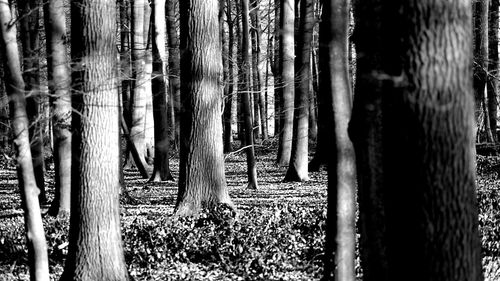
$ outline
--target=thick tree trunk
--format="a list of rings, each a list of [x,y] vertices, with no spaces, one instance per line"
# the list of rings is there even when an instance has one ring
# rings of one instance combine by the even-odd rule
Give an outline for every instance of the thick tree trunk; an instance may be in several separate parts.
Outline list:
[[[152,35],[153,71],[152,76],[152,99],[155,141],[154,147],[155,151],[154,156],[154,170],[149,181],[161,181],[172,180],[173,178],[170,172],[169,163],[169,146],[168,117],[167,110],[168,106],[167,101],[166,77],[167,55],[165,51],[165,0],[154,0],[152,4],[152,19],[154,31]]]
[[[47,248],[42,219],[38,199],[39,191],[35,177],[33,163],[31,158],[30,143],[28,131],[29,123],[26,110],[26,101],[24,93],[25,85],[22,76],[18,50],[16,25],[12,24],[14,12],[11,10],[11,6],[7,0],[0,0],[0,45],[0,49],[4,52],[2,56],[4,59],[4,79],[10,105],[11,124],[14,137],[13,143],[16,151],[16,157],[18,177],[23,209],[25,214],[25,221],[26,237],[28,248],[28,258],[30,269],[30,280],[37,281],[49,281],[49,275]]]
[[[308,136],[309,128],[309,97],[311,89],[310,85],[311,73],[310,62],[311,48],[314,20],[314,1],[310,0],[302,0],[300,4],[300,23],[297,42],[296,75],[297,82],[295,91],[294,122],[292,148],[290,163],[285,177],[285,181],[308,181],[308,144],[309,140]]]
[[[485,88],[487,80],[488,58],[488,14],[489,0],[478,0],[473,3],[474,11],[474,62],[473,66],[474,72],[473,79],[475,102],[475,115],[477,126],[477,134],[478,140],[481,140],[481,134],[483,126],[484,126],[486,139],[489,143],[493,141],[492,133],[489,126],[485,126],[489,121],[486,109]],[[481,124],[481,119],[485,123]],[[482,114],[484,118],[480,118]]]
[[[442,2],[425,0],[416,2],[408,1],[395,4],[367,5],[363,8],[380,17],[381,21],[367,21],[358,43],[357,94],[371,101],[381,94],[382,122],[377,125],[382,134],[379,140],[382,149],[380,165],[371,165],[371,172],[381,177],[374,191],[367,189],[366,183],[360,183],[360,189],[373,194],[382,193],[386,221],[387,269],[387,279],[381,278],[372,280],[401,280],[401,275],[406,280],[482,280],[481,263],[481,249],[478,230],[478,216],[475,189],[474,117],[472,72],[471,31],[471,1]],[[362,141],[363,119],[353,118],[353,136],[359,145]],[[373,68],[369,71],[360,64],[362,57],[380,59],[383,68]],[[359,114],[378,108],[355,102]],[[369,33],[382,35],[381,41],[367,41]],[[369,43],[370,49],[381,50],[380,54],[366,53]],[[366,207],[362,208],[359,218],[366,217]],[[369,86],[378,92],[361,92]],[[367,204],[362,198],[360,207]]]
[[[54,149],[55,189],[55,197],[50,209],[50,214],[56,216],[60,215],[64,216],[69,215],[71,199],[71,141],[72,137],[71,128],[71,112],[72,114],[70,89],[71,79],[69,65],[67,61],[66,36],[66,20],[63,0],[50,0],[44,7],[45,26],[47,42],[47,59],[50,100],[53,114],[52,121],[54,139],[53,143]]]
[[[500,68],[498,45],[499,45],[499,14],[500,0],[490,0],[488,33],[488,42],[489,46],[488,57],[488,80],[487,89],[489,121],[492,134],[495,141],[498,141],[497,126],[498,102],[498,92],[499,84],[497,79]]]
[[[178,147],[180,130],[180,116],[181,110],[180,91],[181,87],[180,76],[180,59],[179,40],[179,36],[177,32],[176,15],[178,12],[178,5],[179,0],[167,0],[166,16],[169,50],[168,54],[169,56],[168,60],[169,66],[169,90],[171,105],[171,125],[171,137],[174,142],[175,147]]]
[[[39,200],[41,204],[46,202],[44,175],[43,127],[39,113],[39,106],[41,98],[40,87],[40,70],[39,47],[40,49],[38,29],[39,31],[39,9],[41,4],[40,0],[20,0],[18,4],[20,19],[20,32],[22,44],[23,56],[23,76],[25,84],[27,107],[26,107],[30,124],[29,130],[30,135],[31,151],[37,185],[40,190]]]
[[[352,116],[349,126],[349,133],[355,149],[357,173],[359,214],[358,225],[360,237],[359,241],[360,255],[364,281],[389,281],[388,270],[386,220],[383,198],[384,179],[382,170],[376,167],[383,167],[382,116],[382,108],[383,80],[378,79],[378,75],[384,71],[382,54],[389,43],[384,42],[382,26],[379,24],[383,21],[382,4],[383,0],[375,0],[368,3],[355,2],[355,32],[353,36],[356,44],[357,58],[356,64],[357,68],[355,93],[353,103]],[[320,149],[329,149],[328,142],[328,133],[326,124],[333,121],[325,117],[325,91],[318,91],[318,145],[315,158],[321,159]],[[318,64],[322,70],[324,61],[320,58]]]
[[[124,256],[120,226],[119,198],[120,186],[119,157],[120,153],[119,100],[115,38],[116,26],[116,4],[112,1],[82,0],[71,2],[72,59],[74,60],[72,102],[75,111],[72,122],[74,130],[72,150],[74,158],[72,173],[72,203],[68,257],[61,280],[129,280]]]
[[[252,124],[252,118],[250,102],[251,96],[250,92],[252,88],[251,85],[252,78],[251,77],[250,38],[249,21],[249,4],[248,0],[241,0],[242,10],[242,70],[244,78],[244,83],[241,83],[243,91],[242,96],[242,103],[244,119],[246,155],[247,159],[247,168],[248,184],[247,188],[254,189],[258,189],[256,164],[254,148],[254,140]]]
[[[224,169],[222,134],[222,120],[221,115],[223,92],[221,83],[222,71],[222,63],[218,24],[218,0],[186,0],[179,3],[180,11],[181,45],[180,49],[183,50],[181,60],[181,95],[182,104],[179,188],[175,213],[180,216],[196,214],[202,207],[211,206],[220,203],[232,204],[228,193]]]
[[[279,92],[280,98],[280,110],[278,114],[281,116],[279,134],[279,142],[277,164],[283,166],[287,166],[290,160],[292,147],[293,129],[294,101],[294,92],[295,88],[294,81],[295,76],[294,69],[294,59],[295,55],[294,38],[294,24],[295,16],[293,0],[282,0],[280,4],[281,13],[280,17],[281,21],[280,44],[280,69],[281,73],[280,82],[281,88]]]
[[[327,103],[329,118],[335,122],[327,124],[330,135],[329,143],[332,147],[329,157],[328,174],[328,206],[327,231],[325,253],[325,280],[333,280],[352,281],[356,280],[355,264],[356,224],[356,174],[354,149],[347,132],[348,125],[351,115],[351,83],[349,78],[348,51],[349,0],[323,1],[323,11],[320,34],[320,51],[321,59],[326,61],[321,65],[328,68],[321,69],[320,85],[321,90],[329,94]]]

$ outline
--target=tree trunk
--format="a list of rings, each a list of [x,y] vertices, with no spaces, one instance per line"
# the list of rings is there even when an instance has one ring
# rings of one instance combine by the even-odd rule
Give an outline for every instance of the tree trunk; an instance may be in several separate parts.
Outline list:
[[[72,25],[71,23],[72,45],[71,55],[74,62],[72,101],[74,111],[72,124],[74,129],[72,150],[74,158],[72,173],[72,181],[73,187],[69,247],[65,268],[61,280],[128,280],[128,275],[123,250],[120,226],[119,198],[120,186],[119,157],[120,153],[119,126],[119,97],[117,73],[116,69],[117,57],[115,41],[116,23],[116,4],[112,1],[81,0],[71,2]]]
[[[308,181],[308,144],[309,140],[308,136],[309,128],[309,97],[311,89],[310,84],[311,75],[310,70],[310,61],[312,36],[314,21],[314,2],[311,0],[302,0],[300,3],[300,21],[297,44],[296,72],[297,82],[295,92],[295,107],[292,149],[290,163],[285,177],[285,181]]]
[[[271,63],[274,81],[274,137],[281,135],[281,125],[282,113],[281,100],[282,90],[281,67],[281,26],[282,28],[281,19],[281,3],[280,5],[281,0],[274,0],[275,9],[274,10],[274,43],[273,62]]]
[[[310,85],[309,108],[309,139],[313,141],[317,141],[318,130],[317,111],[317,106],[316,97],[318,92],[317,90],[318,86],[314,84],[316,83],[318,74],[316,70],[317,59],[313,47],[311,50],[311,74]],[[314,44],[314,34],[313,32],[313,46]]]
[[[145,31],[146,30],[145,25],[148,26],[149,22],[145,23],[146,6],[149,5],[145,0],[134,0],[132,3],[132,61],[133,67],[132,76],[133,78],[131,98],[132,105],[131,116],[131,123],[129,124],[130,132],[130,136],[137,149],[140,156],[139,158],[143,166],[147,166],[145,154],[146,149],[145,138],[146,104],[147,93],[146,84],[146,80],[150,79],[146,74],[146,67],[147,45]],[[127,161],[131,161],[131,157],[129,156]]]
[[[232,76],[233,70],[233,63],[232,48],[234,41],[232,18],[231,14],[232,8],[232,4],[230,0],[219,0],[219,26],[221,42],[223,50],[222,60],[223,58],[224,90],[224,100],[223,123],[223,149],[225,154],[233,151],[232,146],[231,110],[232,109],[233,91],[233,80]],[[224,14],[227,15],[229,42],[226,41],[226,38],[224,26]],[[225,8],[227,5],[227,13],[225,13]]]
[[[40,87],[39,35],[38,33],[39,27],[39,9],[41,4],[40,0],[20,0],[18,4],[20,19],[20,32],[22,44],[23,56],[23,76],[25,83],[25,87],[27,107],[26,108],[30,124],[29,130],[30,135],[31,151],[37,185],[40,190],[39,200],[41,204],[46,202],[44,175],[44,163],[43,140],[43,128],[39,111],[39,106],[41,98]]]
[[[178,13],[178,9],[179,0],[167,0],[166,17],[169,48],[168,56],[169,54],[169,86],[170,100],[173,108],[171,121],[172,139],[174,142],[176,148],[179,142],[181,102],[180,97],[181,82],[180,81],[180,61],[179,40],[179,36],[177,32],[176,15]]]
[[[241,0],[242,10],[242,65],[241,69],[244,77],[244,82],[241,83],[243,91],[242,96],[242,106],[244,118],[245,140],[247,163],[247,168],[248,184],[247,188],[254,189],[258,189],[256,164],[254,148],[254,141],[252,123],[253,125],[250,103],[251,93],[251,63],[250,52],[249,7],[248,0]]]
[[[497,126],[498,102],[498,91],[499,85],[498,81],[499,65],[499,54],[498,50],[499,40],[499,14],[500,0],[491,0],[490,3],[489,14],[488,37],[489,46],[488,57],[489,55],[488,64],[488,80],[487,89],[489,120],[490,126],[494,141],[498,141]]]
[[[295,55],[294,42],[294,22],[295,18],[294,9],[294,0],[282,0],[280,4],[281,13],[280,52],[280,69],[281,73],[280,82],[281,87],[280,92],[280,111],[279,113],[282,117],[280,121],[279,140],[277,163],[282,166],[288,166],[291,155],[293,132],[294,98],[294,92],[295,88],[294,81],[294,59]]]
[[[174,179],[170,173],[169,162],[169,146],[168,117],[167,110],[168,106],[167,102],[166,83],[166,77],[167,55],[165,51],[165,0],[154,0],[152,3],[152,19],[154,30],[152,37],[153,68],[152,87],[152,98],[154,125],[155,142],[154,147],[155,151],[154,156],[154,170],[149,181],[164,181]]]
[[[28,248],[28,260],[30,268],[30,280],[37,281],[49,281],[49,275],[47,248],[42,219],[39,204],[39,191],[35,177],[33,163],[31,158],[30,143],[28,131],[29,122],[27,118],[26,105],[26,101],[24,93],[25,85],[22,76],[17,41],[17,34],[16,25],[12,24],[14,11],[11,10],[11,6],[7,0],[0,0],[0,32],[1,37],[0,41],[1,49],[4,53],[1,55],[4,59],[4,79],[10,105],[10,114],[13,134],[14,138],[13,142],[16,153],[17,171],[23,209],[25,214],[25,221],[26,237]]]
[[[488,0],[478,0],[473,3],[474,11],[474,63],[473,67],[474,71],[473,79],[475,102],[475,115],[477,126],[477,135],[479,142],[481,139],[482,126],[488,123],[488,115],[483,114],[483,118],[481,119],[482,112],[486,112],[485,100],[485,94],[484,92],[487,80],[488,58]],[[488,125],[485,127],[485,134],[487,142],[493,142],[492,133]],[[482,119],[485,124],[480,124]]]
[[[65,216],[69,215],[71,199],[71,141],[72,137],[71,128],[71,96],[70,92],[71,80],[69,65],[67,61],[66,36],[66,20],[63,0],[50,0],[44,7],[45,26],[47,42],[47,70],[49,83],[50,99],[53,114],[52,121],[54,139],[53,143],[55,178],[55,197],[50,209],[50,214],[56,216],[60,215]]]
[[[228,193],[224,169],[222,134],[222,120],[221,115],[223,91],[221,82],[222,72],[222,63],[218,24],[218,0],[187,0],[179,2],[180,13],[181,49],[183,53],[181,59],[181,98],[182,104],[181,127],[179,188],[175,214],[182,216],[195,214],[203,207],[211,206],[220,203],[232,204]]]
[[[352,116],[349,126],[349,134],[355,148],[357,173],[359,214],[358,225],[360,237],[359,244],[361,264],[364,281],[389,281],[388,270],[386,219],[383,198],[384,179],[382,170],[376,167],[383,167],[382,116],[382,109],[383,81],[378,78],[379,73],[384,73],[382,55],[388,43],[384,42],[382,25],[378,24],[383,21],[384,16],[381,10],[383,0],[375,0],[368,3],[355,2],[355,32],[353,36],[356,45],[357,57],[356,88],[353,103]],[[326,96],[324,91],[318,91],[318,145],[315,158],[322,159],[320,151],[329,150],[327,124],[334,121],[325,117]],[[323,68],[324,61],[319,59],[319,68]]]
[[[322,65],[321,73],[320,82],[321,91],[328,93],[328,108],[329,120],[335,120],[328,124],[329,142],[332,147],[329,157],[328,174],[328,208],[326,245],[325,250],[325,280],[333,280],[352,281],[356,280],[355,265],[356,223],[356,177],[355,158],[354,149],[347,132],[348,125],[351,115],[351,83],[349,78],[348,51],[349,0],[323,1],[323,11],[320,34],[320,52],[321,60],[325,61]],[[313,3],[311,3],[311,13],[313,13]]]
[[[380,105],[370,107],[366,104],[355,103],[358,113],[376,109],[381,105],[383,117],[376,130],[382,133],[378,144],[384,151],[379,156],[382,161],[371,167],[371,172],[380,177],[375,190],[368,190],[365,182],[359,184],[361,190],[381,195],[386,216],[387,279],[381,278],[372,280],[401,280],[402,275],[407,280],[482,280],[481,263],[481,249],[478,230],[478,216],[475,189],[474,118],[472,71],[471,34],[471,1],[442,2],[422,1],[359,6],[382,19],[365,23],[363,33],[357,35],[358,61],[357,95],[371,101],[381,96]],[[363,119],[356,119],[352,116],[353,136],[358,145],[362,142]],[[362,56],[379,62],[383,67],[369,70],[361,62]],[[376,41],[364,41],[371,38],[366,34],[377,34],[382,37]],[[368,45],[370,49],[380,50],[380,53],[367,53]],[[360,213],[360,218],[367,215],[365,205]],[[366,91],[368,85],[377,92]],[[360,202],[360,208],[366,204],[363,198]]]

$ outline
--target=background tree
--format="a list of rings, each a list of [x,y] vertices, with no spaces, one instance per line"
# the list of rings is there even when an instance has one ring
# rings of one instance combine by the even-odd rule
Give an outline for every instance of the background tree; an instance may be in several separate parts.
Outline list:
[[[473,79],[475,102],[475,115],[477,126],[477,136],[479,141],[481,141],[481,133],[484,129],[486,141],[493,142],[493,136],[490,129],[489,120],[487,112],[487,106],[485,96],[485,88],[487,80],[488,58],[488,14],[489,0],[476,0],[473,5],[474,11],[474,67]]]
[[[178,147],[180,130],[180,113],[181,109],[180,94],[180,57],[178,27],[177,20],[179,12],[179,0],[167,0],[166,17],[168,41],[168,51],[169,79],[170,113],[170,118],[171,138],[173,141],[175,147]]]
[[[351,82],[349,78],[348,51],[348,37],[350,4],[348,0],[337,0],[333,1],[325,0],[323,4],[322,19],[320,29],[320,59],[321,63],[320,90],[327,93],[327,106],[330,120],[335,120],[328,127],[329,142],[332,147],[328,166],[328,200],[327,231],[325,250],[325,280],[333,280],[352,281],[356,280],[355,264],[356,226],[356,174],[354,149],[348,135],[348,125],[351,115]]]
[[[488,73],[487,96],[488,104],[489,122],[494,141],[498,141],[497,126],[498,100],[498,89],[499,85],[498,81],[499,67],[499,54],[498,50],[499,40],[499,14],[500,0],[491,0],[489,10],[488,37]]]
[[[23,76],[25,83],[25,89],[27,105],[27,111],[30,122],[30,139],[34,170],[38,188],[40,189],[40,203],[46,203],[44,172],[45,174],[44,161],[43,140],[41,116],[39,113],[39,106],[41,103],[40,80],[40,60],[39,51],[40,47],[39,40],[39,19],[41,0],[20,0],[17,5],[19,11],[20,29],[20,35],[22,46],[23,68]]]
[[[364,125],[379,126],[373,131],[381,133],[379,140],[383,149],[381,166],[372,166],[372,177],[380,176],[375,190],[365,181],[360,182],[359,187],[364,192],[381,195],[386,216],[387,280],[398,280],[403,276],[408,280],[482,280],[475,187],[474,130],[474,118],[472,74],[471,30],[471,6],[469,0],[450,2],[422,1],[405,1],[397,4],[382,2],[361,3],[356,8],[377,15],[382,21],[368,22],[359,26],[358,58],[367,57],[365,63],[371,60],[380,63],[381,68],[368,69],[358,61],[356,97],[357,116],[352,115],[352,131],[359,155],[366,152],[361,138],[366,137]],[[381,107],[382,123],[365,123],[364,117]],[[370,33],[380,37],[379,42],[360,38]],[[366,218],[366,202],[363,198],[360,202],[362,216]],[[368,48],[374,48],[381,53],[367,53]],[[364,92],[369,85],[374,90]],[[449,79],[437,79],[437,77],[449,77]],[[371,108],[368,102],[376,102]],[[371,235],[363,231],[360,235]]]
[[[181,122],[179,188],[176,206],[176,214],[181,216],[195,214],[204,206],[209,206],[219,203],[232,204],[227,189],[224,167],[222,140],[222,121],[221,116],[223,92],[221,80],[223,74],[218,22],[218,0],[187,0],[179,2],[180,13],[181,57],[181,95],[182,107]]]
[[[67,62],[66,35],[66,19],[63,0],[51,0],[44,5],[44,12],[47,53],[47,71],[49,83],[50,99],[53,114],[52,121],[54,141],[53,147],[55,178],[55,197],[50,209],[51,215],[66,215],[70,213],[71,173],[71,110],[72,112],[70,89],[71,79],[69,66]]]
[[[74,66],[73,73],[72,105],[75,110],[71,120],[74,128],[72,151],[74,159],[72,173],[72,196],[69,247],[65,268],[61,280],[129,280],[124,255],[120,227],[119,196],[120,189],[119,158],[120,153],[119,126],[119,98],[117,73],[116,69],[117,57],[115,40],[116,24],[116,5],[115,1],[82,0],[71,2],[71,15],[72,19],[71,30],[71,54]]]
[[[154,129],[155,133],[155,140],[154,169],[150,181],[156,181],[161,180],[163,181],[173,179],[170,173],[169,160],[169,151],[168,116],[168,111],[166,82],[167,64],[167,55],[165,51],[165,0],[154,0],[152,3],[152,20],[154,33],[152,37],[153,69],[152,85]]]
[[[309,128],[309,100],[311,88],[311,67],[310,63],[311,49],[314,21],[314,0],[302,0],[300,3],[300,19],[299,28],[297,36],[297,56],[295,61],[296,81],[294,111],[294,115],[292,149],[290,163],[285,177],[285,181],[304,181],[308,180],[308,144],[309,140],[308,136]]]
[[[13,15],[12,5],[6,0],[0,0],[0,48],[4,62],[4,79],[7,92],[9,99],[12,130],[14,137],[14,147],[16,151],[17,172],[25,221],[26,239],[28,246],[28,259],[30,267],[30,276],[31,280],[42,281],[48,281],[49,277],[47,249],[38,197],[39,191],[35,177],[31,153],[28,128],[29,124],[26,111],[25,86],[22,75],[17,42],[17,31]]]
[[[281,12],[280,19],[280,52],[279,59],[281,75],[280,76],[280,82],[281,88],[279,92],[280,96],[280,111],[279,113],[282,117],[280,121],[280,126],[278,130],[279,134],[279,143],[277,163],[282,166],[287,166],[290,160],[292,144],[293,130],[294,98],[294,59],[295,55],[294,38],[294,21],[295,17],[294,10],[294,0],[281,0],[280,5]]]
[[[245,148],[247,160],[247,168],[248,184],[247,188],[254,189],[258,189],[254,142],[254,134],[251,109],[252,75],[251,57],[250,56],[251,49],[250,44],[249,13],[249,4],[248,0],[241,0],[242,12],[242,61],[241,68],[243,79],[240,83],[242,87],[241,99],[242,101],[242,108],[244,120],[244,128]]]

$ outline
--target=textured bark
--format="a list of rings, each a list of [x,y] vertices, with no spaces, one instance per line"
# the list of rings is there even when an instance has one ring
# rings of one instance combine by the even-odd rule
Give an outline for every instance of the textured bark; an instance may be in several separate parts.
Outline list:
[[[74,130],[72,150],[74,158],[72,173],[72,203],[68,257],[61,280],[129,280],[124,257],[120,226],[119,198],[120,186],[119,157],[120,153],[119,100],[118,81],[116,69],[117,57],[115,41],[116,21],[116,4],[112,1],[81,0],[71,2],[71,10],[72,22],[71,26],[72,42],[71,54],[74,64],[73,75],[72,104],[75,110],[72,121]]]
[[[18,178],[25,221],[26,237],[28,249],[28,259],[30,270],[30,280],[35,281],[49,281],[48,259],[46,242],[38,199],[39,191],[35,177],[33,163],[31,158],[30,143],[28,131],[29,122],[27,118],[26,105],[26,101],[24,93],[25,84],[22,76],[16,35],[17,35],[16,25],[12,23],[14,13],[11,9],[11,6],[7,0],[0,0],[0,48],[3,52],[2,56],[4,59],[4,79],[10,105],[10,114],[12,129],[14,137],[13,143],[16,151],[16,157]]]
[[[37,185],[40,190],[39,198],[41,203],[46,202],[44,175],[43,131],[41,119],[39,112],[39,106],[41,98],[40,87],[40,81],[39,36],[38,32],[39,28],[39,9],[41,4],[40,0],[22,0],[17,2],[20,18],[20,34],[22,44],[23,62],[23,76],[25,83],[25,89],[27,106],[26,107],[30,124],[29,128],[32,158]]]
[[[196,214],[203,206],[207,207],[220,203],[232,204],[228,193],[224,169],[222,137],[222,120],[221,115],[223,92],[221,81],[223,73],[218,24],[218,0],[187,0],[180,2],[180,27],[182,56],[181,57],[181,98],[182,104],[181,127],[179,189],[175,213],[180,216]]]
[[[281,131],[281,94],[282,87],[281,76],[281,35],[281,16],[280,18],[281,10],[281,0],[274,0],[274,4],[275,8],[274,13],[274,47],[273,60],[271,63],[271,67],[273,75],[274,81],[274,131],[275,129],[274,136],[279,135]]]
[[[241,93],[242,97],[242,105],[244,120],[246,155],[247,159],[247,168],[248,184],[247,188],[254,189],[258,189],[256,164],[254,146],[253,126],[250,101],[251,97],[250,93],[252,88],[251,83],[252,79],[251,74],[250,39],[249,20],[249,4],[248,0],[241,0],[242,10],[242,65],[241,69],[243,73],[244,79],[243,83],[241,83],[243,92]]]
[[[323,1],[323,10],[320,34],[320,51],[322,60],[327,60],[323,65],[330,67],[321,69],[320,86],[322,91],[328,92],[328,113],[334,122],[328,124],[328,131],[331,131],[329,142],[332,147],[329,157],[328,174],[328,209],[325,260],[325,280],[333,280],[352,281],[356,280],[355,261],[356,227],[355,223],[356,219],[356,175],[354,149],[347,132],[348,123],[351,116],[351,83],[349,78],[348,51],[349,0]]]
[[[382,136],[383,157],[381,166],[372,166],[372,171],[381,171],[383,185],[378,185],[378,190],[383,187],[383,196],[386,215],[388,280],[401,280],[401,276],[405,276],[405,280],[482,280],[477,204],[475,189],[474,119],[472,71],[471,30],[471,1],[442,2],[426,0],[376,6],[366,5],[372,14],[379,14],[382,21],[373,23],[365,31],[377,34],[378,28],[382,31],[382,52],[379,60],[384,67],[367,72],[359,63],[362,55],[367,57],[366,46],[358,43],[358,72],[357,87],[374,80],[382,85],[381,89],[383,117],[381,126]],[[372,50],[376,41],[370,43]],[[360,184],[360,189],[366,189],[364,185]],[[372,109],[364,105],[366,110]],[[361,199],[360,206],[365,203]]]
[[[154,31],[152,38],[153,68],[152,79],[152,98],[154,125],[155,142],[154,147],[155,151],[154,156],[154,170],[149,181],[161,181],[172,180],[173,178],[170,172],[169,163],[169,147],[168,120],[167,108],[168,108],[167,100],[166,77],[167,55],[165,51],[165,0],[154,0],[152,3],[152,19]]]
[[[489,0],[479,0],[474,2],[473,6],[474,10],[474,62],[473,67],[474,71],[473,76],[474,77],[473,81],[475,101],[475,115],[477,127],[477,136],[479,141],[481,141],[483,127],[485,134],[487,142],[493,142],[492,133],[489,127],[484,125],[489,124],[488,114],[487,116],[486,103],[484,90],[487,82],[488,56],[488,6]],[[485,123],[481,124],[481,119]],[[483,118],[480,117],[483,113]]]
[[[499,14],[500,0],[490,0],[489,14],[488,37],[489,50],[488,51],[488,81],[487,88],[488,108],[490,128],[493,135],[493,140],[498,141],[497,126],[498,102],[498,87],[499,89],[498,76],[500,67],[498,47],[499,43]]]
[[[296,80],[297,82],[295,91],[294,116],[294,122],[292,148],[290,163],[285,177],[285,181],[308,181],[308,144],[309,140],[308,136],[309,128],[309,97],[311,89],[310,79],[311,79],[311,67],[310,63],[312,36],[314,21],[314,1],[310,0],[302,0],[300,3],[300,21],[297,42],[296,73]]]
[[[180,125],[180,114],[181,110],[180,91],[181,87],[180,80],[180,61],[179,40],[179,36],[177,32],[176,15],[178,12],[178,4],[179,0],[167,0],[166,16],[168,40],[169,44],[169,59],[168,57],[169,65],[169,90],[171,106],[171,131],[172,129],[171,137],[176,147],[179,143]]]
[[[280,72],[281,70],[280,82],[281,88],[279,93],[280,97],[280,111],[277,113],[281,115],[279,134],[279,142],[277,163],[282,166],[288,166],[291,155],[293,132],[294,98],[294,59],[295,55],[294,40],[294,22],[295,18],[294,9],[294,0],[282,0],[280,4],[281,13],[280,17],[281,21],[280,44]]]
[[[50,99],[53,114],[52,121],[54,141],[53,139],[55,179],[55,197],[50,209],[50,214],[56,216],[60,215],[64,216],[68,215],[70,211],[71,195],[71,141],[72,137],[71,128],[71,100],[70,89],[71,81],[69,65],[67,61],[66,34],[66,20],[63,0],[50,0],[44,7],[45,26],[47,43],[47,70],[49,83]]]

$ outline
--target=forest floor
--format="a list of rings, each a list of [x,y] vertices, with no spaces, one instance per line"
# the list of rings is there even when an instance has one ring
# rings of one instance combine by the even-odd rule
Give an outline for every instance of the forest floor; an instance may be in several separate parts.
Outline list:
[[[274,164],[275,150],[260,148],[257,155],[260,186],[258,190],[246,190],[246,164],[244,154],[240,153],[226,156],[226,174],[230,195],[237,208],[237,220],[224,219],[230,211],[222,206],[215,210],[216,214],[204,213],[198,218],[172,219],[177,190],[177,181],[149,183],[132,170],[125,171],[125,188],[129,193],[121,199],[122,230],[126,260],[131,277],[135,280],[319,280],[322,273],[322,263],[325,232],[327,171],[310,173],[310,181],[303,183],[282,183],[286,169]],[[0,280],[29,280],[26,257],[24,225],[15,169],[11,164],[4,164],[0,170]],[[500,157],[478,157],[478,196],[480,204],[480,227],[482,235],[483,265],[486,281],[500,280],[500,180],[498,176],[500,169]],[[44,215],[45,230],[48,242],[51,276],[55,281],[61,274],[67,250],[68,221]],[[49,170],[47,174],[49,200],[53,195],[53,171]],[[171,165],[174,178],[178,179],[178,161],[172,158]],[[359,260],[357,260],[357,273],[360,278]]]

